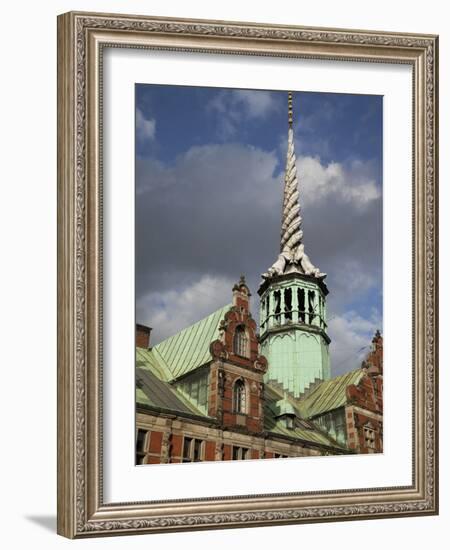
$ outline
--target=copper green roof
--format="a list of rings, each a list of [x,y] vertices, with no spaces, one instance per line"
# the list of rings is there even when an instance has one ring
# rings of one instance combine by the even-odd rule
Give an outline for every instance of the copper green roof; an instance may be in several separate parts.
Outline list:
[[[232,307],[230,303],[205,318],[161,342],[149,350],[137,347],[136,354],[136,365],[148,368],[163,380],[170,381],[178,378],[205,364],[212,359],[209,349],[211,342],[219,337],[219,326],[226,312]]]
[[[295,428],[287,428],[285,421],[282,419],[273,419],[269,417],[269,422],[266,423],[266,429],[271,433],[276,434],[317,444],[342,450],[345,448],[326,435],[324,432],[319,431],[316,427],[311,425],[309,428],[293,427]]]
[[[346,449],[320,429],[310,420],[302,419],[298,408],[292,399],[286,396],[280,399],[279,390],[270,384],[266,384],[264,414],[264,427],[268,432],[279,435],[341,450],[341,451]],[[287,410],[298,417],[295,422],[295,428],[287,428],[285,419],[280,416],[280,410]]]
[[[168,383],[161,380],[153,373],[149,369],[141,368],[136,368],[136,403],[171,411],[204,416],[204,414],[200,411],[191,403],[187,400],[173,387]]]
[[[312,418],[316,416],[335,409],[345,405],[347,400],[346,393],[346,389],[349,385],[358,384],[365,374],[364,369],[358,369],[322,382],[319,384],[309,393],[305,397],[298,401],[298,408],[303,418]]]

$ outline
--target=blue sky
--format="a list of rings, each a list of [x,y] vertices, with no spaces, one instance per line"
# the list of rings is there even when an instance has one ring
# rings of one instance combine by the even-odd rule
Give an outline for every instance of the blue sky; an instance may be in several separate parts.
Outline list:
[[[278,255],[283,176],[287,142],[287,92],[150,85],[136,85],[136,320],[153,327],[154,344],[229,302],[233,283],[244,273],[253,294],[252,308],[256,317],[258,311],[257,290],[262,274]],[[327,274],[329,327],[333,373],[338,374],[357,367],[366,352],[374,331],[382,326],[382,96],[317,93],[294,91],[294,125],[305,248],[313,263]]]

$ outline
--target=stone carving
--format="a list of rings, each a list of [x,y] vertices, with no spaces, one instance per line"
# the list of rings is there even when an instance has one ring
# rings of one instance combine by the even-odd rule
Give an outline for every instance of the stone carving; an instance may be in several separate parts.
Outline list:
[[[254,366],[255,370],[264,373],[267,371],[268,367],[268,363],[266,357],[262,355],[259,355],[257,359],[254,363]]]
[[[218,461],[222,461],[223,459],[223,450],[224,446],[222,441],[218,441],[216,442],[215,455],[215,460]]]
[[[220,359],[225,360],[228,356],[227,351],[226,353],[225,345],[219,340],[214,340],[210,345],[210,352],[213,359]]]
[[[163,434],[161,452],[161,463],[167,463],[169,462],[170,450],[171,432],[166,430]]]
[[[294,263],[300,263],[303,270],[306,275],[312,275],[317,278],[323,278],[327,275],[325,273],[321,273],[319,269],[313,265],[308,256],[304,251],[304,245],[305,244],[301,243],[298,248],[295,254],[294,259]]]

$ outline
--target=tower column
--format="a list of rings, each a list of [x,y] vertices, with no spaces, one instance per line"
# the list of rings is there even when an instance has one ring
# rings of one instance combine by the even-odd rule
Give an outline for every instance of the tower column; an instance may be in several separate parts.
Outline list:
[[[318,295],[317,291],[313,291],[312,309],[313,313],[312,324],[315,325],[319,325],[320,321],[318,320],[320,319],[319,314],[319,310]]]
[[[275,300],[272,292],[269,292],[269,298],[270,296],[269,305],[269,316],[268,327],[271,328],[274,326],[275,322]]]
[[[293,323],[297,323],[299,322],[299,318],[298,297],[298,291],[297,287],[293,287],[292,290],[292,321]]]

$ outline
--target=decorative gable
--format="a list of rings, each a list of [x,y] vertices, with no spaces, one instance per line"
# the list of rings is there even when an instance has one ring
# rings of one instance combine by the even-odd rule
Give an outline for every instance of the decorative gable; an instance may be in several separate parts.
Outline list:
[[[233,288],[233,305],[225,314],[219,326],[220,337],[211,343],[210,352],[213,359],[210,372],[209,415],[218,418],[225,427],[236,427],[250,432],[257,433],[263,431],[263,376],[267,369],[267,361],[264,356],[259,354],[257,327],[249,308],[250,293],[243,276]]]

